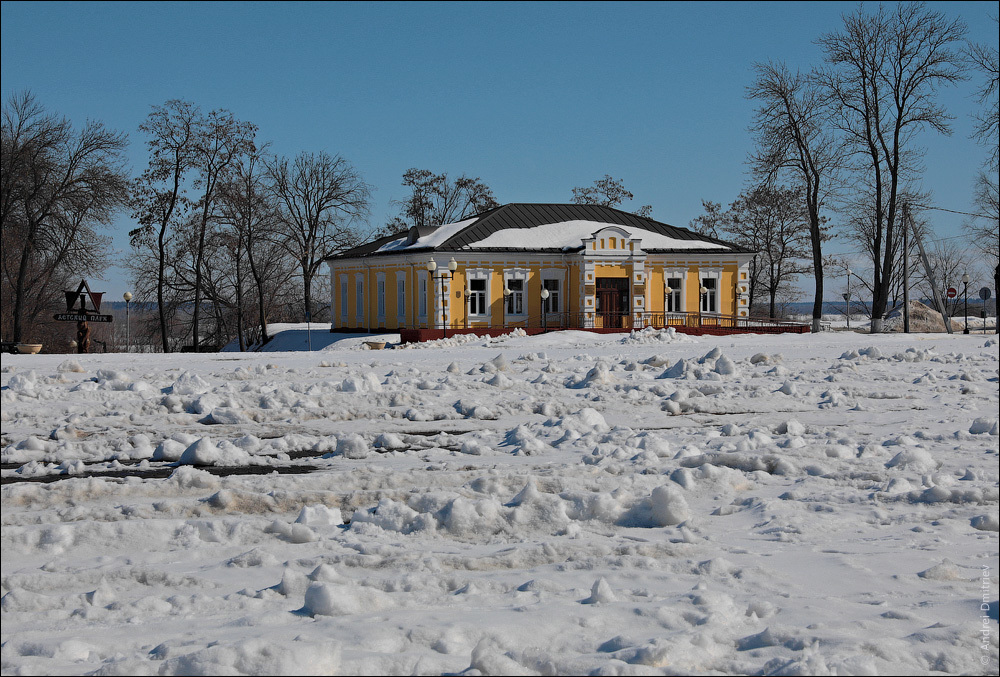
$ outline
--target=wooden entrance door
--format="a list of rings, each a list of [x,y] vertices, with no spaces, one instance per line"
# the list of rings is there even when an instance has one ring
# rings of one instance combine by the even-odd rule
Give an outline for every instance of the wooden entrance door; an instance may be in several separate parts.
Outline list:
[[[601,326],[608,328],[621,328],[627,326],[627,317],[629,310],[629,278],[596,278],[596,297],[597,307],[596,311],[601,320]]]

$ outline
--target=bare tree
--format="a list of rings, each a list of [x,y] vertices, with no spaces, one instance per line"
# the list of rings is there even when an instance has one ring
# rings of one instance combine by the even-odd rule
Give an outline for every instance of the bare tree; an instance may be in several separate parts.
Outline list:
[[[577,187],[572,189],[573,197],[572,202],[576,204],[597,205],[612,207],[617,207],[627,200],[634,200],[634,195],[626,189],[622,179],[616,179],[606,174],[603,178],[595,181],[593,186]],[[644,205],[635,212],[638,216],[649,217],[652,211],[652,205]]]
[[[950,117],[936,99],[940,88],[964,80],[964,62],[958,46],[967,29],[961,20],[949,21],[944,15],[914,3],[897,5],[888,10],[880,6],[876,14],[866,14],[863,8],[844,18],[844,30],[822,36],[818,41],[830,66],[817,76],[833,100],[836,123],[853,153],[859,190],[872,197],[873,299],[872,332],[881,332],[894,271],[898,263],[898,248],[893,246],[902,227],[901,206],[910,182],[920,173],[919,149],[914,146],[915,136],[926,127],[943,134],[950,134]]]
[[[943,297],[948,287],[962,288],[961,277],[972,270],[972,262],[966,250],[958,246],[952,240],[939,240],[932,243],[927,253],[933,272],[934,278],[938,285],[938,293]],[[916,276],[918,287],[927,298],[933,297],[934,291],[930,285],[930,281],[926,274],[922,274],[918,271]],[[957,314],[961,299],[957,296],[951,303],[948,314],[953,315]],[[949,301],[945,300],[946,307]]]
[[[756,308],[761,298],[767,298],[767,317],[778,316],[778,301],[792,298],[792,284],[798,275],[812,271],[803,260],[810,257],[808,214],[802,188],[773,187],[765,184],[747,189],[740,194],[727,211],[722,211],[721,204],[702,200],[706,212],[690,222],[692,230],[726,240],[758,253],[750,263],[749,278],[749,292],[751,311]]]
[[[998,50],[993,46],[978,44],[969,44],[966,53],[975,69],[986,77],[977,91],[977,98],[982,107],[975,115],[976,125],[973,136],[986,147],[989,154],[986,163],[987,169],[996,172],[1000,163],[1000,146],[998,142],[1000,135],[1000,74],[1000,59],[998,59]],[[994,23],[1000,24],[998,17],[994,17]]]
[[[808,213],[803,189],[762,185],[743,192],[731,206],[733,217],[730,225],[724,232],[732,241],[758,253],[751,271],[757,278],[752,281],[751,304],[753,308],[755,293],[768,299],[768,317],[777,317],[777,303],[779,296],[788,297],[794,280],[801,274],[810,272],[811,268],[805,261],[811,254]]]
[[[993,271],[994,290],[1000,290],[1000,187],[996,173],[981,171],[977,178],[974,195],[974,203],[978,214],[965,224],[965,229],[970,238],[979,250],[984,261]]]
[[[279,246],[278,207],[274,193],[268,189],[264,157],[265,149],[259,149],[239,159],[235,164],[229,180],[220,188],[220,220],[227,230],[226,246],[230,256],[236,299],[238,337],[242,351],[253,343],[263,344],[268,341],[268,316],[280,296],[279,289],[286,286],[295,269],[285,249]],[[245,274],[249,275],[253,302],[248,302],[243,296]],[[242,329],[252,323],[257,327],[255,340],[247,340]],[[254,315],[252,322],[246,315]]]
[[[99,273],[106,267],[110,241],[98,234],[95,228],[110,223],[114,215],[127,201],[128,181],[124,163],[127,135],[105,128],[101,122],[90,121],[77,133],[67,119],[48,114],[29,91],[13,96],[3,110],[2,135],[2,187],[0,223],[4,266],[2,278],[4,305],[4,331],[15,341],[22,341],[27,327],[47,309],[58,308],[67,274],[86,269],[90,274]]]
[[[720,238],[722,229],[730,217],[729,213],[722,210],[722,204],[702,199],[704,214],[698,216],[691,220],[688,227],[694,231],[715,238]]]
[[[446,173],[436,174],[428,170],[412,168],[404,172],[402,185],[410,189],[410,194],[405,200],[392,201],[400,210],[400,214],[392,219],[386,227],[387,235],[414,226],[419,227],[452,223],[500,206],[495,199],[491,189],[477,177],[471,178],[463,174],[453,182]]]
[[[997,48],[985,45],[973,44],[968,47],[967,53],[973,65],[985,78],[977,92],[978,100],[982,107],[975,115],[976,125],[973,136],[987,149],[988,155],[984,169],[978,174],[974,190],[974,203],[979,215],[966,225],[966,230],[981,252],[986,262],[993,270],[994,291],[1000,294],[1000,244],[1000,209],[998,205],[998,167],[1000,163],[1000,81],[1000,61]],[[999,17],[994,17],[994,23],[1000,23]]]
[[[186,216],[191,203],[185,195],[186,177],[195,162],[200,112],[195,105],[180,100],[171,100],[160,106],[155,106],[139,129],[148,136],[147,145],[150,157],[147,169],[135,182],[133,188],[133,215],[140,225],[129,234],[136,257],[129,262],[137,289],[146,292],[149,286],[148,276],[152,269],[156,271],[155,290],[162,348],[164,352],[170,352],[171,310],[166,296],[170,238]]]
[[[360,241],[358,226],[360,220],[368,213],[371,189],[346,159],[324,153],[308,153],[302,152],[291,162],[286,158],[275,158],[266,164],[270,183],[279,204],[278,222],[280,226],[281,244],[297,262],[302,280],[305,313],[312,313],[312,283],[325,257],[354,245]]]
[[[209,221],[213,218],[219,184],[226,179],[232,164],[240,157],[254,151],[254,139],[257,129],[253,124],[236,120],[231,112],[224,110],[214,110],[202,121],[196,136],[195,151],[193,160],[197,176],[195,187],[200,189],[201,196],[198,205],[198,213],[194,225],[198,234],[194,272],[193,340],[196,350],[200,343],[200,324],[203,289],[202,280],[205,273],[205,244]]]
[[[787,175],[794,184],[802,188],[808,221],[815,289],[812,314],[812,332],[820,331],[824,288],[822,244],[826,236],[821,210],[836,181],[843,162],[840,145],[828,127],[828,111],[823,93],[812,79],[800,73],[793,74],[782,64],[755,64],[757,79],[748,91],[748,97],[760,101],[751,130],[756,136],[757,150],[750,158],[753,173],[768,183],[780,175]]]

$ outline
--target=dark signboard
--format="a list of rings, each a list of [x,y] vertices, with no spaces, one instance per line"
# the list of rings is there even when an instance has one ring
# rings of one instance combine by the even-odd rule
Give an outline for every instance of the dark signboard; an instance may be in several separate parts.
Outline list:
[[[53,316],[55,320],[62,321],[93,322],[113,322],[113,316],[111,315],[76,313],[60,313]]]

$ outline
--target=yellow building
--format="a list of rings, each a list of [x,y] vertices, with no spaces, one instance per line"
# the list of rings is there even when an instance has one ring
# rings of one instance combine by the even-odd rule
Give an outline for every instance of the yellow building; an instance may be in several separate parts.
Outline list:
[[[330,257],[332,331],[401,331],[404,342],[466,331],[496,334],[517,327],[533,330],[567,328],[618,331],[649,326],[674,326],[687,330],[721,327],[735,328],[748,314],[749,264],[755,253],[692,231],[603,206],[568,204],[514,204],[505,205],[459,222],[394,234]]]

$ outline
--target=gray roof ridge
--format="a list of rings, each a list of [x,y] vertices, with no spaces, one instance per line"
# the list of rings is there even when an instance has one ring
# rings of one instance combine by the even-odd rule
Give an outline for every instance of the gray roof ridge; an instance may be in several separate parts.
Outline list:
[[[586,205],[574,203],[546,203],[512,202],[460,219],[454,223],[471,220],[468,224],[436,246],[418,247],[401,251],[393,250],[384,254],[420,250],[443,251],[458,251],[472,246],[495,232],[511,229],[528,229],[536,226],[574,220],[589,220],[638,229],[682,240],[699,241],[727,247],[732,253],[751,253],[744,247],[681,227],[675,226],[613,207],[601,205]],[[381,246],[407,234],[403,232],[381,238],[325,258],[349,258],[376,254]],[[442,226],[451,224],[420,227],[436,230]]]

